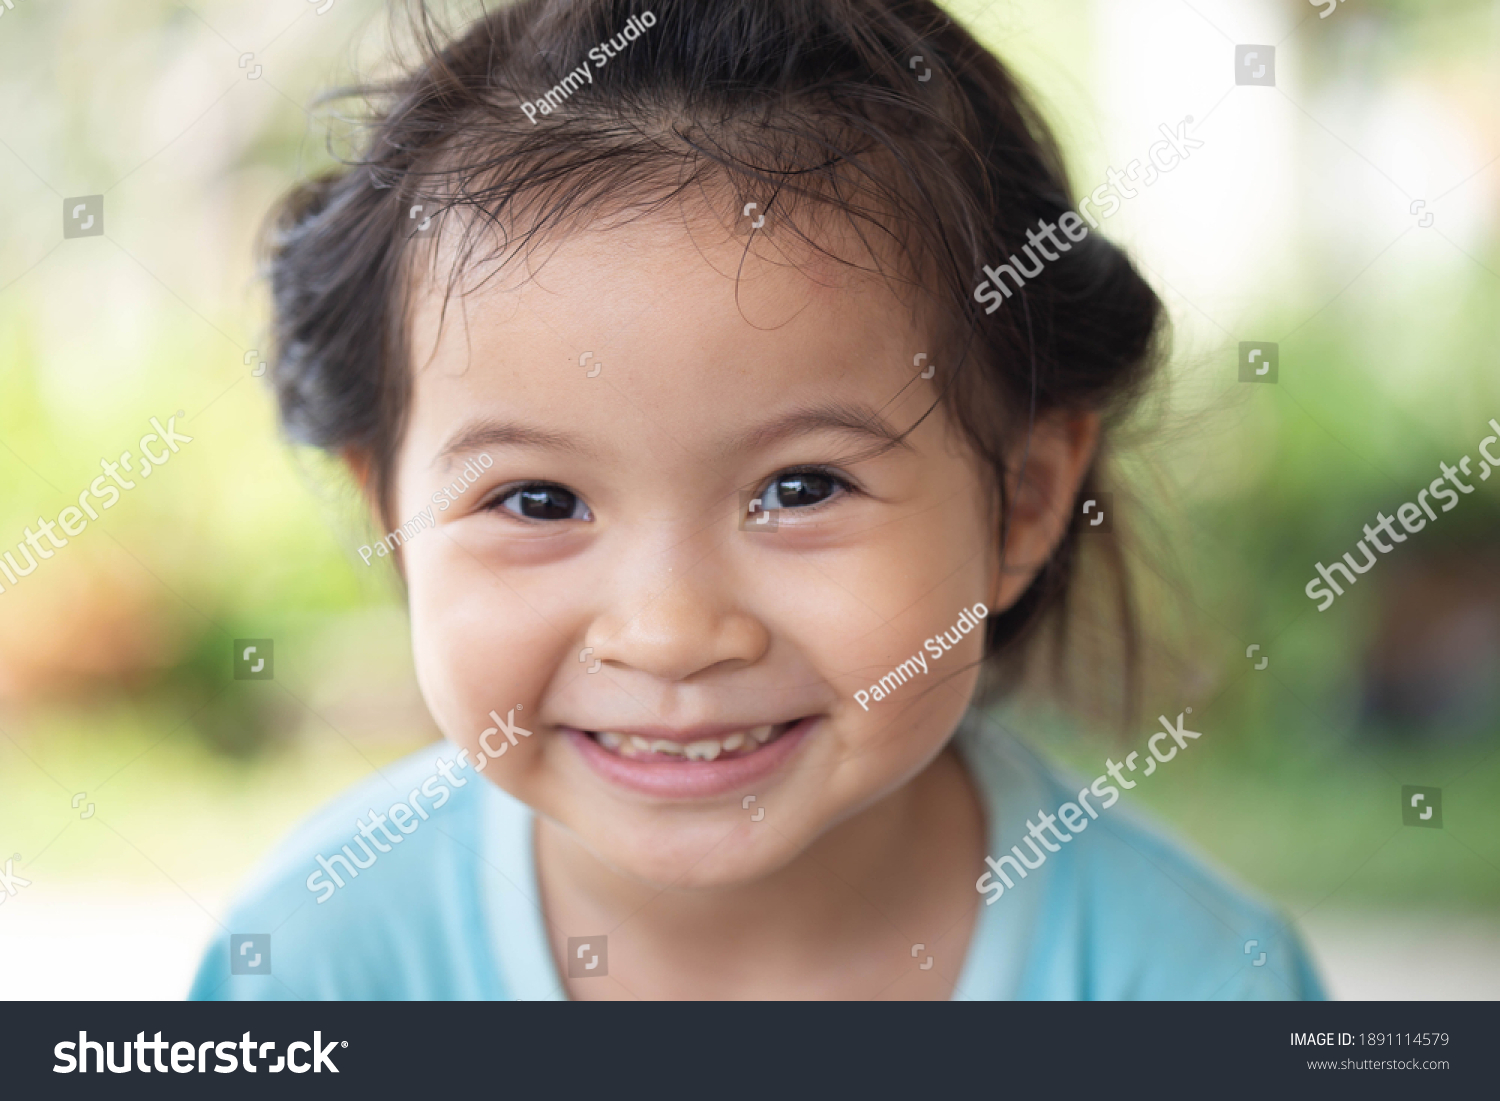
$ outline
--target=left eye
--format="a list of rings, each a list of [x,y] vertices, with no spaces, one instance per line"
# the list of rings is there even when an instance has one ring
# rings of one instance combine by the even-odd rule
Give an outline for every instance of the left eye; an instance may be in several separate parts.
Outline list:
[[[535,484],[518,488],[497,500],[495,505],[526,519],[548,521],[571,520],[592,520],[592,514],[581,498],[561,486],[548,484]]]
[[[760,498],[760,507],[767,510],[807,508],[821,503],[835,496],[845,486],[841,480],[828,473],[817,471],[794,471],[781,474],[769,483]]]

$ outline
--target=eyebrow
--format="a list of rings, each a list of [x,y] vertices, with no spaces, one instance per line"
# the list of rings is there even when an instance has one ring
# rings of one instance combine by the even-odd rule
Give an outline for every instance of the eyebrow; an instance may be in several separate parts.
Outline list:
[[[450,463],[455,456],[489,447],[529,447],[564,451],[586,457],[593,454],[580,440],[567,434],[533,428],[511,422],[484,419],[468,423],[457,431],[436,454],[431,465],[435,467],[442,463]]]
[[[884,421],[875,410],[856,404],[831,403],[796,410],[744,433],[732,445],[737,450],[746,451],[758,449],[798,436],[821,431],[834,431],[872,439],[879,444],[867,457],[873,457],[898,447],[911,449],[903,433],[899,433]]]
[[[863,458],[870,458],[898,447],[910,449],[911,445],[873,410],[860,405],[831,403],[797,410],[741,434],[731,445],[731,450],[743,452],[759,449],[798,436],[821,431],[835,431],[867,438],[877,442],[878,446]],[[567,434],[524,426],[516,423],[485,419],[468,423],[457,431],[436,454],[431,464],[434,468],[462,454],[490,447],[529,447],[564,451],[587,458],[594,453],[579,440]]]

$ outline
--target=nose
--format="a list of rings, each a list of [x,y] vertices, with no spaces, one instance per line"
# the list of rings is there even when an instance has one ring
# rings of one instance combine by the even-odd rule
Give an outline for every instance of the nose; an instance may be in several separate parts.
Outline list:
[[[585,641],[606,664],[634,670],[666,682],[685,682],[710,670],[725,671],[754,663],[766,653],[771,637],[763,622],[743,606],[731,581],[720,576],[701,558],[697,563],[655,575],[649,583],[622,601],[622,608],[602,613],[591,625]]]

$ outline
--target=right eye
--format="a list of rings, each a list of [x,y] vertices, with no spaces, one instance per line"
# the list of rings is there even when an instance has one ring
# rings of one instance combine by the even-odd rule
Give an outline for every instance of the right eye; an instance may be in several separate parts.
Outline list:
[[[491,508],[501,508],[522,518],[535,521],[592,520],[592,515],[586,504],[576,494],[562,486],[550,483],[534,483],[515,488],[496,498]]]

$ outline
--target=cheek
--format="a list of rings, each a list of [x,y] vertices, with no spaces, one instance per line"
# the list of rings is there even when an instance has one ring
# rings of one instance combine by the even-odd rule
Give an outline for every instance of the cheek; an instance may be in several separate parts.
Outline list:
[[[449,739],[473,750],[483,729],[494,725],[487,712],[494,710],[502,717],[519,705],[518,725],[540,722],[541,698],[567,642],[566,620],[561,614],[544,619],[533,610],[538,604],[505,584],[441,535],[432,535],[433,545],[413,548],[407,562],[414,662],[420,687],[437,724]]]
[[[900,663],[889,663],[862,685],[868,711],[847,694],[841,705],[841,730],[850,788],[856,794],[849,810],[857,810],[903,787],[929,765],[946,746],[968,710],[978,677],[977,665],[982,654],[981,625],[939,659],[921,649],[926,637],[912,639],[900,662],[921,651],[928,661],[925,675],[920,668],[881,700],[873,699],[872,689]]]
[[[915,658],[919,669],[911,687],[952,679],[959,669],[975,665],[983,658],[982,629],[960,625],[960,612],[992,603],[991,578],[996,553],[984,534],[982,514],[966,505],[920,511],[900,521],[884,524],[879,540],[863,547],[850,561],[820,577],[817,591],[840,599],[803,601],[799,610],[803,636],[823,653],[822,667],[839,672],[834,682],[865,689],[902,663]],[[912,694],[900,688],[890,699],[907,699]],[[831,605],[819,616],[814,609],[824,603]],[[926,658],[928,673],[920,673],[921,659]]]
[[[983,535],[983,517],[978,509],[954,507],[947,511],[938,508],[886,526],[879,543],[864,547],[849,569],[832,571],[840,586],[822,577],[820,591],[843,594],[833,615],[812,616],[816,600],[805,601],[800,610],[800,634],[839,693],[836,728],[861,777],[886,790],[926,764],[941,748],[966,711],[978,679],[991,594],[988,583],[994,555]],[[985,620],[972,614],[975,604],[986,606]]]

